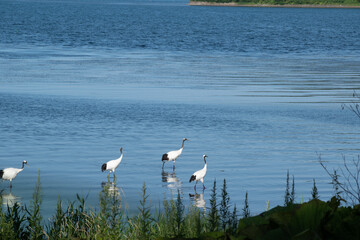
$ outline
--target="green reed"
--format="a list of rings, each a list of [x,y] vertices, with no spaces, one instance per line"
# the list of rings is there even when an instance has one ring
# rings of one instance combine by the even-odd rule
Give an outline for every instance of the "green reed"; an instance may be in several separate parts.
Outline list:
[[[179,191],[175,199],[165,200],[159,205],[154,214],[150,211],[153,207],[145,183],[142,188],[142,192],[137,215],[130,217],[128,216],[117,191],[106,185],[99,195],[99,204],[98,208],[87,207],[86,198],[76,195],[76,200],[65,203],[58,196],[54,215],[45,221],[41,215],[42,193],[39,171],[37,180],[30,205],[22,207],[17,203],[4,209],[0,197],[0,239],[55,239],[164,239],[201,238],[212,232],[226,232],[232,234],[236,232],[238,221],[235,205],[231,215],[230,210],[230,198],[226,189],[226,181],[224,180],[221,203],[217,205],[216,180],[214,184],[210,202],[210,209],[202,210],[193,206],[185,206]]]

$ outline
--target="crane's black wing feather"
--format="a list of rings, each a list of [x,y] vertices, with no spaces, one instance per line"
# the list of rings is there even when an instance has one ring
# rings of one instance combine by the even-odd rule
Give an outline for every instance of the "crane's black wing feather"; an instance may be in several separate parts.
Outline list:
[[[162,161],[167,160],[165,161],[169,161],[168,154],[166,153],[167,154],[163,154],[162,159]]]
[[[103,173],[106,169],[106,163],[104,163],[101,168],[101,169]]]

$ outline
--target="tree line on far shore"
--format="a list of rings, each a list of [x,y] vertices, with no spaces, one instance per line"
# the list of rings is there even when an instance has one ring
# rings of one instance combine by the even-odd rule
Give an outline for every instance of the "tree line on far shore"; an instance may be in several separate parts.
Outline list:
[[[229,3],[248,4],[260,4],[281,5],[360,5],[360,0],[190,0],[190,1],[195,2],[199,2],[220,3]]]

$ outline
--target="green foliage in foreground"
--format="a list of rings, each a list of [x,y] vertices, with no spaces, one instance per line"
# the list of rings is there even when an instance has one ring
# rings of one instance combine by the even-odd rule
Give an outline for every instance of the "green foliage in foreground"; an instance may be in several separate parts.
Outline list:
[[[227,3],[248,4],[260,4],[279,5],[331,5],[349,5],[356,6],[360,5],[360,0],[189,0],[192,2],[199,2],[220,3]]]
[[[216,181],[214,181],[210,202],[210,208],[204,212],[194,207],[184,207],[179,192],[176,200],[165,200],[162,207],[156,210],[156,214],[151,214],[151,204],[145,183],[143,187],[137,215],[132,217],[126,216],[126,211],[122,209],[121,200],[116,191],[106,186],[99,196],[99,209],[97,210],[86,207],[85,199],[77,195],[77,200],[69,203],[66,208],[58,198],[55,215],[44,225],[40,212],[42,200],[40,178],[39,176],[29,209],[20,207],[18,204],[2,209],[2,204],[0,198],[0,239],[88,239],[233,239],[360,239],[360,204],[352,207],[340,207],[340,198],[333,197],[328,203],[315,198],[307,203],[299,204],[291,203],[283,207],[278,206],[257,216],[244,215],[242,219],[238,220],[236,206],[230,212],[230,199],[226,189],[226,182],[225,180],[221,192],[221,201],[217,205]],[[247,202],[247,192],[245,202],[246,212],[250,213]]]

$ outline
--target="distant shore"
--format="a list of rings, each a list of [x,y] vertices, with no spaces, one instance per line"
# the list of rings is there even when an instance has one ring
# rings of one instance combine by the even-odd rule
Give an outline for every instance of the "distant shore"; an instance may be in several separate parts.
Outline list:
[[[264,4],[244,4],[232,2],[230,3],[223,3],[209,2],[195,1],[191,1],[190,0],[189,5],[194,6],[213,6],[234,7],[267,7],[288,8],[360,8],[360,6],[356,5],[357,6],[347,5],[333,5],[335,4],[330,5],[300,4],[286,4],[282,5]]]

